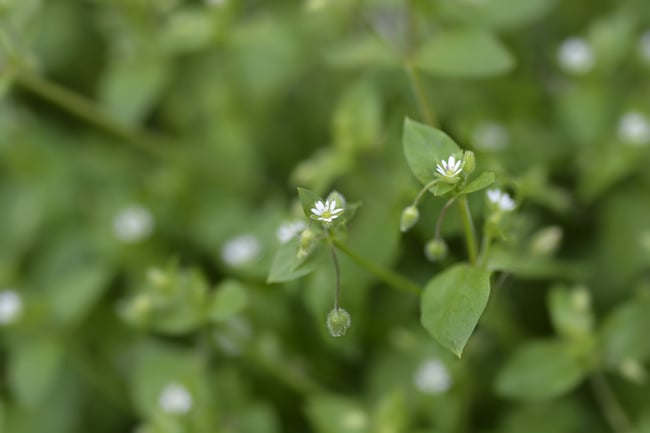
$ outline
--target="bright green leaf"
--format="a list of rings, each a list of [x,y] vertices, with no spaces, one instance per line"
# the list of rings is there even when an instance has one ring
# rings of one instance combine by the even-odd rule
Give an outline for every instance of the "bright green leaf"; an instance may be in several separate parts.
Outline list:
[[[446,270],[429,281],[423,292],[421,302],[421,322],[430,334],[443,346],[460,357],[464,347],[477,324],[486,306],[490,291],[490,273],[466,264],[460,264]]]
[[[44,398],[48,395],[58,377],[65,353],[60,341],[53,338],[41,338],[25,341],[10,353],[8,368],[8,382],[14,394],[21,403],[26,406],[36,406],[42,403]]]
[[[602,339],[606,360],[615,365],[629,359],[644,360],[650,358],[650,340],[647,335],[650,328],[650,303],[645,299],[637,299],[628,302],[614,309],[605,319],[602,329]]]
[[[228,279],[219,284],[212,297],[208,312],[208,317],[213,321],[226,321],[239,313],[247,306],[247,293],[246,289],[239,281]]]
[[[495,174],[492,172],[483,172],[476,178],[466,185],[461,191],[462,194],[468,194],[485,188],[491,185],[495,180]]]
[[[302,188],[298,187],[299,199],[303,210],[307,218],[309,218],[313,215],[311,210],[315,205],[316,201],[325,201],[315,193],[307,189]]]
[[[443,132],[439,130],[406,118],[404,123],[403,138],[403,145],[406,158],[409,166],[416,178],[425,184],[436,178],[435,174],[436,166],[441,160],[446,159],[451,155],[459,153],[461,150],[455,142]]]
[[[555,398],[572,390],[581,382],[587,373],[587,370],[572,351],[571,343],[558,340],[538,340],[521,346],[508,361],[498,375],[496,383],[496,390],[502,396],[514,399],[527,400],[538,400]]]
[[[422,46],[416,58],[416,65],[425,71],[435,75],[454,78],[477,78],[490,77],[503,74],[511,70],[515,63],[511,55],[501,42],[489,33],[483,31],[463,29],[441,33],[434,36]]]

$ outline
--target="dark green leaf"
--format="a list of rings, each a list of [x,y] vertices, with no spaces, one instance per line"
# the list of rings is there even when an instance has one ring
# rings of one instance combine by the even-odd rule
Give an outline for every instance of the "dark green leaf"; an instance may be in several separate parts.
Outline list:
[[[616,365],[628,359],[633,359],[642,361],[650,358],[650,339],[648,335],[650,328],[650,302],[645,299],[637,299],[626,303],[613,310],[605,319],[602,329],[602,339],[606,360],[611,364]]]
[[[219,322],[227,320],[238,314],[246,307],[248,300],[246,288],[237,280],[228,279],[220,283],[213,295],[208,312],[208,316],[210,320]]]

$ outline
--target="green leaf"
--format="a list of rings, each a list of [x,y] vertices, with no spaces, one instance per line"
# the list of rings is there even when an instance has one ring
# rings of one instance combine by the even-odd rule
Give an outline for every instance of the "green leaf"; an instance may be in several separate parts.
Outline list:
[[[228,279],[220,283],[212,297],[208,312],[208,317],[213,321],[220,322],[225,321],[240,313],[246,307],[248,300],[246,288],[237,280]]]
[[[647,335],[650,328],[650,302],[645,299],[638,299],[626,303],[613,310],[605,319],[601,332],[604,352],[606,360],[614,366],[626,360],[632,359],[642,361],[650,359],[650,340]]]
[[[495,176],[494,172],[488,172],[490,171],[482,173],[463,188],[460,193],[464,194],[468,194],[485,188],[491,185],[495,180]]]
[[[516,0],[492,0],[484,2],[460,2],[456,0],[442,0],[441,7],[445,15],[449,15],[451,19],[458,19],[473,24],[478,24],[492,28],[499,29],[511,29],[521,27],[529,24],[537,20],[550,11],[556,3],[556,0],[528,0],[524,1]]]
[[[424,43],[416,57],[416,65],[425,71],[438,76],[456,78],[477,78],[490,77],[503,74],[511,70],[514,66],[514,61],[511,55],[498,39],[489,33],[483,31],[463,29],[446,32],[436,35],[429,41]]]
[[[368,416],[357,401],[349,398],[334,396],[320,396],[309,399],[306,410],[308,419],[313,427],[313,431],[319,433],[363,433],[367,432]]]
[[[439,130],[406,118],[404,123],[403,138],[403,142],[404,152],[409,166],[412,172],[418,180],[424,184],[431,182],[435,177],[436,164],[452,155],[461,152],[459,146],[448,136],[443,132]]]
[[[583,288],[568,289],[564,287],[559,286],[551,289],[547,301],[552,323],[556,330],[560,335],[572,338],[580,338],[590,335],[593,329],[594,318],[590,306],[590,300],[588,292]]]
[[[307,258],[297,258],[299,239],[294,239],[289,242],[281,246],[275,255],[267,279],[267,283],[282,283],[300,278],[312,272],[316,267],[314,260],[310,260],[306,264]],[[315,251],[310,254],[315,254]]]
[[[50,301],[54,315],[60,320],[65,323],[77,323],[83,319],[90,311],[99,300],[107,288],[107,284],[110,274],[107,268],[103,266],[87,264],[80,268],[63,275],[57,280],[52,282],[52,290],[50,293]]]
[[[588,372],[571,349],[571,343],[558,340],[539,340],[520,346],[505,365],[498,375],[496,382],[496,391],[502,396],[514,399],[525,400],[538,400],[555,398],[572,390],[581,382]]]
[[[313,215],[311,210],[314,206],[317,201],[324,201],[322,198],[312,191],[299,187],[297,188],[302,209],[308,219]]]
[[[486,306],[490,291],[490,273],[466,264],[460,264],[446,270],[429,281],[423,292],[421,302],[421,321],[426,330],[443,346],[459,357],[478,322]]]
[[[51,390],[58,377],[65,353],[60,341],[53,338],[41,338],[34,340],[27,340],[17,347],[10,354],[8,368],[8,382],[14,394],[23,405],[34,407],[41,403]]]

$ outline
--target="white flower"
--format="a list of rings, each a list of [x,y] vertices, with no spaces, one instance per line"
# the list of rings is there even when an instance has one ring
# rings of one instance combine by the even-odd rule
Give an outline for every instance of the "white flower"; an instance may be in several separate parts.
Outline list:
[[[328,223],[332,222],[333,220],[337,218],[343,213],[344,209],[340,208],[336,208],[336,201],[332,200],[333,201],[327,200],[324,202],[320,200],[315,203],[315,207],[310,210],[315,218],[316,219]]]
[[[442,160],[440,164],[437,164],[436,169],[437,172],[444,177],[452,179],[459,175],[462,170],[462,160],[456,161],[454,155],[450,155],[447,161]]]
[[[21,296],[15,290],[8,289],[0,292],[0,325],[10,324],[16,322],[22,314],[23,308],[23,304]]]
[[[646,63],[650,64],[650,29],[649,31],[644,32],[640,38],[638,44],[638,50],[641,57]]]
[[[472,137],[472,144],[478,149],[489,151],[494,151],[501,150],[509,146],[510,140],[509,130],[502,124],[495,122],[488,121],[480,124],[474,130]]]
[[[512,211],[515,207],[515,203],[508,193],[502,191],[498,189],[489,189],[487,192],[487,196],[489,200],[492,204],[496,206],[502,211]]]
[[[183,386],[177,383],[173,383],[166,385],[160,394],[158,401],[161,408],[166,412],[170,414],[185,414],[192,408],[193,402],[193,398],[189,391]]]
[[[260,254],[262,248],[258,238],[251,234],[244,234],[228,240],[223,246],[221,250],[221,256],[224,262],[231,266],[240,266],[256,259]]]
[[[436,359],[429,359],[420,365],[414,374],[413,381],[416,388],[420,391],[427,394],[438,394],[446,392],[452,386],[452,379],[445,365],[440,361]]]
[[[560,67],[568,73],[580,75],[588,72],[595,66],[595,58],[592,47],[587,41],[582,38],[577,37],[573,37],[564,41],[560,46],[557,53],[557,60]]]
[[[627,144],[638,146],[643,146],[650,143],[650,122],[646,116],[639,112],[631,111],[626,113],[619,119],[618,126],[618,136],[620,140]]]
[[[301,220],[296,221],[286,222],[279,226],[276,232],[276,236],[279,241],[284,244],[288,242],[295,237],[300,233],[306,228],[306,223]]]
[[[154,226],[154,221],[151,213],[147,208],[140,205],[130,205],[119,212],[113,219],[113,232],[116,238],[125,243],[134,243],[145,239],[152,233]]]

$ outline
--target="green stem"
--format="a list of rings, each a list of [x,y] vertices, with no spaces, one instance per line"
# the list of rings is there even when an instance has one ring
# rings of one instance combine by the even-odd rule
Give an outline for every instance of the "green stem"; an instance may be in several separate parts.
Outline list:
[[[408,63],[405,68],[410,81],[418,103],[418,105],[425,122],[431,126],[436,126],[436,121],[434,113],[428,101],[419,73],[415,67]]]
[[[160,139],[145,131],[130,129],[111,118],[92,101],[81,96],[57,84],[22,70],[15,73],[14,84],[52,103],[89,123],[130,144],[134,145],[161,157],[164,150],[164,144],[160,143]]]
[[[440,239],[441,226],[445,216],[448,210],[455,200],[455,198],[450,198],[445,204],[441,210],[437,220],[436,223],[435,230],[435,234],[434,238],[438,240]]]
[[[631,423],[627,415],[618,401],[613,391],[602,373],[595,373],[590,378],[590,382],[597,402],[601,408],[606,419],[614,433],[627,433],[632,432]]]
[[[466,195],[458,201],[462,217],[469,258],[470,263],[474,265],[477,263],[477,250],[475,229]]]
[[[492,244],[492,237],[490,231],[484,226],[482,239],[481,244],[481,251],[479,255],[479,265],[483,268],[485,268],[487,264],[487,260]]]
[[[332,241],[334,246],[349,257],[361,267],[365,269],[379,279],[396,289],[416,294],[421,294],[421,288],[416,284],[410,280],[400,275],[382,267],[378,266],[359,255],[353,251],[346,245],[334,239]]]
[[[340,307],[340,268],[338,260],[335,249],[330,239],[328,244],[335,269],[336,286],[335,295],[335,309],[338,311]]]
[[[431,188],[436,185],[439,181],[439,179],[434,179],[425,185],[418,193],[414,200],[412,205],[416,207],[418,206],[424,195]]]

